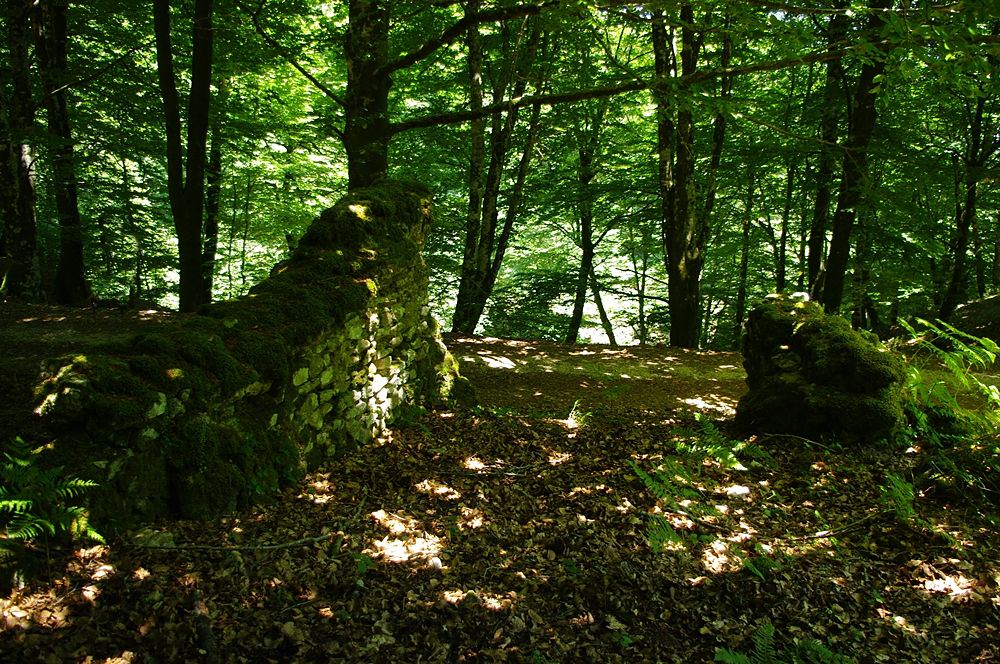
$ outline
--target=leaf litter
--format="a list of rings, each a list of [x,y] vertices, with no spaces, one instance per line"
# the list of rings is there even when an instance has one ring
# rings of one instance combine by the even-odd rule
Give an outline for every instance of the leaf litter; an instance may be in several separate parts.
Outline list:
[[[214,522],[159,523],[67,556],[65,569],[0,601],[0,659],[29,662],[318,662],[711,662],[718,647],[752,651],[752,634],[766,620],[775,625],[778,643],[816,637],[841,654],[866,662],[988,662],[1000,659],[1000,574],[995,527],[957,505],[919,498],[922,522],[902,521],[886,508],[880,488],[888,471],[906,475],[909,461],[898,449],[851,450],[777,437],[755,439],[736,456],[719,453],[728,428],[718,404],[735,403],[743,387],[730,374],[738,355],[679,353],[671,349],[617,350],[589,347],[601,361],[582,365],[578,347],[477,340],[451,341],[480,396],[482,407],[470,413],[434,412],[308,477],[274,504]],[[663,496],[650,491],[639,472],[662,478]],[[659,545],[652,536],[658,523],[670,526]],[[648,394],[634,395],[633,374]],[[511,362],[482,362],[508,354]]]

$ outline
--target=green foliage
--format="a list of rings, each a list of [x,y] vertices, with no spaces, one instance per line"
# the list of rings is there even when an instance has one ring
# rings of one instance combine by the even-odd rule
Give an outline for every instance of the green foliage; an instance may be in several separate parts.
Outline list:
[[[914,504],[915,492],[913,485],[895,473],[889,473],[886,477],[886,483],[880,486],[881,501],[884,507],[893,511],[900,521],[906,523],[916,518],[917,514]]]
[[[704,495],[697,487],[695,474],[705,460],[710,459],[728,470],[746,470],[743,460],[767,460],[767,453],[746,441],[733,440],[726,437],[705,415],[697,414],[699,430],[686,429],[675,445],[679,456],[666,456],[653,473],[648,473],[631,460],[627,463],[647,489],[663,506],[666,510],[686,515],[694,519],[717,514],[713,507],[702,502]],[[647,540],[654,551],[660,551],[670,545],[698,544],[698,535],[683,536],[676,531],[665,518],[659,515],[651,515],[647,528]],[[693,473],[689,468],[696,469]]]
[[[746,470],[743,460],[767,463],[769,459],[769,453],[746,440],[734,440],[725,436],[709,418],[700,412],[695,414],[699,430],[690,432],[686,440],[678,441],[677,450],[687,456],[699,459],[712,459],[724,468],[731,470]]]
[[[729,664],[850,664],[854,661],[846,656],[835,653],[820,641],[812,639],[798,641],[790,648],[778,649],[775,644],[775,627],[769,622],[764,622],[752,635],[754,650],[749,655],[723,648],[717,648],[714,661]]]
[[[996,385],[987,383],[976,373],[993,367],[1000,350],[993,340],[969,335],[944,322],[930,322],[918,319],[917,327],[902,323],[910,334],[916,350],[909,363],[907,379],[907,408],[910,419],[907,437],[925,446],[921,469],[925,477],[944,490],[959,490],[967,498],[996,504],[1000,495],[1000,390]]]
[[[6,563],[17,557],[31,541],[41,538],[46,542],[59,538],[73,539],[79,538],[103,541],[102,537],[89,525],[87,509],[70,503],[97,484],[92,481],[63,475],[61,467],[43,469],[39,463],[39,450],[33,450],[18,436],[4,454],[5,459],[0,465],[0,527],[4,528],[0,540],[0,563]]]

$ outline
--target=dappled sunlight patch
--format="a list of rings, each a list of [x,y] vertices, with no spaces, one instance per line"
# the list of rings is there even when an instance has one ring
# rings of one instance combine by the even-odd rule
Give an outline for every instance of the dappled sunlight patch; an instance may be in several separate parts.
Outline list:
[[[902,615],[895,614],[891,611],[883,607],[878,607],[877,612],[878,616],[890,627],[911,637],[918,638],[922,640],[926,640],[927,634],[925,630],[919,629],[912,625],[908,619]]]
[[[551,450],[548,452],[547,463],[553,466],[560,465],[573,459],[573,454],[555,450]]]
[[[386,529],[392,534],[397,535],[409,532],[414,532],[419,528],[420,524],[417,520],[404,514],[398,514],[387,512],[384,508],[370,513],[370,517],[381,526]]]
[[[496,369],[514,369],[517,365],[514,361],[502,356],[494,356],[486,354],[481,354],[480,356],[482,360],[489,368]]]
[[[448,501],[457,500],[461,498],[461,493],[450,487],[449,486],[431,479],[426,479],[421,482],[414,485],[415,490],[421,493]]]
[[[465,458],[462,465],[466,470],[477,471],[485,470],[487,466],[482,460],[475,456]]]
[[[330,474],[326,472],[313,474],[307,481],[304,486],[305,490],[298,495],[298,497],[308,500],[316,504],[321,505],[328,503],[335,498],[335,492],[336,487],[330,480]]]
[[[419,536],[411,536],[405,540],[386,537],[380,540],[372,541],[369,547],[364,551],[374,559],[390,563],[406,563],[427,564],[436,568],[440,565],[434,565],[435,559],[439,560],[438,556],[441,552],[442,545],[439,537],[426,533]]]
[[[677,401],[691,407],[693,407],[702,412],[709,413],[729,417],[735,414],[735,402],[730,398],[720,395],[712,394],[698,396],[685,398],[678,397]]]
[[[718,574],[726,572],[735,572],[741,569],[740,560],[738,556],[730,555],[729,547],[729,543],[721,539],[716,539],[704,548],[701,558],[702,567],[708,572],[712,574]]]
[[[460,509],[460,514],[455,523],[460,530],[474,530],[480,528],[489,523],[483,511],[477,508],[472,508],[464,506]]]

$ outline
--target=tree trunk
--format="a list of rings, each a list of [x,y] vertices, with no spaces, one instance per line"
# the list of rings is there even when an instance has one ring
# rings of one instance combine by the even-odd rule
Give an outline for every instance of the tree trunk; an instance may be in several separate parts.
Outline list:
[[[994,291],[1000,290],[1000,215],[998,215],[994,222],[994,251],[992,271],[992,283]]]
[[[939,313],[940,318],[947,320],[965,299],[967,290],[966,264],[970,235],[976,228],[976,211],[978,186],[983,167],[987,161],[1000,146],[988,134],[984,121],[986,98],[983,94],[977,98],[969,129],[969,140],[966,153],[963,158],[965,195],[961,202],[956,195],[956,233],[952,242],[952,256],[951,275],[944,295]],[[953,160],[956,166],[956,181],[958,177],[957,158]]]
[[[10,98],[6,100],[5,124],[1,146],[3,163],[0,185],[0,203],[4,217],[4,249],[7,261],[0,279],[8,293],[30,301],[40,297],[40,285],[37,254],[37,230],[35,212],[35,190],[33,154],[29,142],[33,129],[34,117],[34,103],[31,90],[29,57],[31,37],[29,19],[33,2],[29,0],[8,0],[6,8],[8,60],[9,74],[11,83]]]
[[[976,205],[978,182],[972,177],[966,183],[964,201],[960,207],[956,224],[956,233],[952,241],[951,272],[938,315],[943,320],[949,319],[957,307],[965,300],[967,289],[967,272],[966,265],[972,219],[974,218]]]
[[[812,221],[809,232],[808,247],[807,278],[808,288],[814,299],[818,299],[822,288],[821,277],[824,261],[824,248],[828,223],[837,139],[839,96],[843,74],[842,65],[839,59],[830,59],[826,66],[826,74],[821,111],[820,148],[816,176],[817,188]],[[840,48],[848,27],[848,18],[845,12],[839,10],[831,17],[827,30],[827,49],[831,51]],[[842,10],[846,3],[840,1],[835,8]]]
[[[972,221],[973,254],[975,262],[976,284],[978,296],[980,299],[985,297],[986,291],[986,271],[985,260],[983,252],[983,244],[979,222],[978,215],[974,215]]]
[[[228,79],[222,78],[217,81],[218,102],[212,124],[208,162],[206,170],[205,219],[202,261],[203,303],[210,303],[213,298],[214,277],[218,244],[220,203],[222,184],[222,129],[226,98],[228,91]]]
[[[191,69],[191,85],[187,117],[186,155],[181,139],[181,116],[173,64],[169,0],[153,0],[158,74],[163,101],[167,144],[168,191],[178,242],[180,270],[180,311],[194,311],[203,303],[204,289],[202,274],[202,230],[205,196],[206,147],[208,131],[213,52],[212,0],[195,0]]]
[[[793,198],[796,170],[795,163],[788,162],[786,172],[786,183],[779,235],[779,245],[776,269],[776,291],[782,294],[786,289],[787,251],[789,225]]]
[[[365,187],[386,176],[388,169],[388,150],[389,138],[388,99],[392,81],[386,67],[388,60],[389,13],[386,0],[351,0],[349,4],[349,20],[344,51],[347,69],[346,114],[344,133],[344,143],[348,161],[348,189]]]
[[[33,19],[37,59],[48,120],[48,131],[52,158],[53,184],[60,234],[60,247],[54,294],[57,303],[76,306],[88,303],[91,291],[85,280],[83,234],[78,202],[77,175],[73,141],[67,106],[67,0],[41,0],[36,4]]]
[[[592,269],[590,276],[590,282],[591,290],[605,334],[608,337],[609,345],[613,347],[618,347],[618,343],[616,339],[614,327],[610,319],[604,306],[599,283],[595,273]]]
[[[460,281],[452,327],[454,333],[473,334],[482,316],[500,270],[510,236],[519,213],[519,207],[540,117],[540,106],[534,105],[514,187],[508,196],[505,220],[498,237],[500,191],[511,140],[518,117],[517,109],[493,116],[490,137],[490,161],[483,180],[485,128],[483,118],[471,120],[471,147],[469,178],[470,194]],[[495,84],[492,93],[494,103],[504,98],[509,88],[513,97],[523,96],[527,85],[526,70],[533,61],[539,38],[538,30],[534,26],[523,56],[518,58],[517,47],[507,42],[504,55],[505,69]],[[481,50],[478,26],[474,24],[468,30],[470,101],[473,110],[483,107]],[[477,2],[466,7],[466,16],[477,13],[481,5]],[[519,59],[522,67],[514,67]]]
[[[842,179],[833,221],[833,230],[824,281],[822,302],[827,313],[835,313],[839,310],[843,296],[844,283],[850,252],[852,228],[856,217],[856,209],[862,197],[868,172],[868,147],[877,122],[875,79],[883,74],[885,67],[884,59],[863,64],[858,80],[854,100],[849,134],[844,150]],[[869,18],[868,34],[875,37],[885,20],[881,11],[889,6],[889,0],[872,0],[870,5],[874,11]]]
[[[564,342],[571,344],[576,343],[583,317],[589,282],[593,271],[595,248],[593,233],[593,194],[591,190],[591,183],[596,174],[594,160],[604,114],[603,110],[597,114],[587,145],[580,147],[578,151],[579,164],[577,193],[580,228],[580,245],[582,252],[581,261],[577,279],[573,310]]]
[[[748,184],[744,214],[742,222],[742,235],[740,261],[734,328],[734,337],[738,345],[741,337],[746,308],[751,222],[753,213],[754,173],[752,167],[748,172]]]
[[[476,117],[470,123],[470,154],[468,174],[468,186],[469,192],[463,257],[458,291],[452,325],[452,333],[473,334],[478,320],[473,321],[474,302],[477,295],[481,298],[481,293],[477,293],[476,256],[481,234],[483,198],[483,174],[485,162],[485,117]],[[478,25],[473,24],[467,31],[466,43],[468,51],[467,62],[469,81],[470,110],[476,111],[482,108],[484,104],[482,77],[482,54]],[[470,0],[465,10],[467,15],[479,11],[481,4],[480,0]]]
[[[725,116],[720,114],[715,117],[710,163],[702,207],[699,211],[695,181],[694,118],[690,108],[682,107],[676,111],[676,122],[665,90],[654,90],[654,100],[657,106],[659,177],[662,214],[662,235],[668,279],[668,300],[670,312],[670,344],[681,347],[695,348],[699,345],[701,321],[700,279],[710,228],[710,218],[715,196],[715,173],[719,164],[725,132]],[[662,14],[654,12],[652,22],[654,56],[657,78],[665,78],[673,74],[683,78],[696,72],[700,36],[694,31],[694,12],[691,4],[683,4],[680,9],[681,45],[679,72],[673,54]],[[721,56],[721,67],[728,67],[731,51],[727,30]],[[721,97],[728,96],[732,83],[731,76],[723,76]]]

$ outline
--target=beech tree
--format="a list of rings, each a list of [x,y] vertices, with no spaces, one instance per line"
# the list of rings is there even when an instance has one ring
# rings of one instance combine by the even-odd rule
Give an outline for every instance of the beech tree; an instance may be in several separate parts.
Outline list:
[[[170,8],[169,0],[153,0],[153,13],[156,41],[157,64],[166,136],[167,176],[170,205],[178,240],[180,267],[179,299],[181,311],[193,311],[206,301],[202,263],[202,234],[205,197],[206,148],[209,124],[213,53],[212,0],[196,0],[194,8],[190,91],[186,116],[187,140],[182,142],[182,126],[179,98],[174,68]]]

